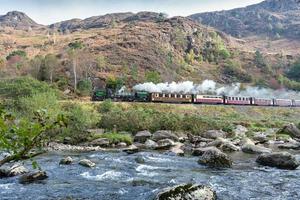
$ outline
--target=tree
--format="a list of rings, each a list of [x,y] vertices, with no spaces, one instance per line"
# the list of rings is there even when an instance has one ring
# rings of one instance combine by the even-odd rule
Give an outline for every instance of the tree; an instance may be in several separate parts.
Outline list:
[[[103,55],[99,55],[96,59],[97,66],[101,73],[102,72],[104,71],[102,70],[105,70],[107,63],[106,59]]]
[[[30,69],[32,77],[33,77],[39,80],[40,70],[43,60],[43,57],[39,55],[37,56],[36,56],[32,59],[31,59],[29,63],[30,67]]]
[[[55,69],[58,67],[59,63],[59,62],[56,56],[52,54],[49,54],[45,56],[44,61],[44,65],[47,70],[49,74],[49,78],[51,83],[53,83],[53,77]]]
[[[13,116],[7,113],[0,109],[0,150],[5,151],[10,153],[11,155],[0,160],[0,167],[6,163],[13,161],[17,161],[26,159],[31,158],[37,155],[30,153],[32,149],[36,148],[41,147],[43,143],[47,141],[49,137],[48,132],[54,129],[58,126],[64,124],[64,120],[63,116],[58,116],[55,121],[51,121],[48,119],[46,111],[36,111],[34,120],[18,119],[18,120]]]
[[[157,83],[161,82],[161,78],[160,74],[156,71],[147,71],[145,74],[145,76],[146,82],[150,82]]]
[[[254,56],[255,63],[257,67],[261,68],[266,66],[266,62],[263,56],[259,50],[258,49],[255,53],[255,58]]]
[[[76,92],[77,88],[77,70],[78,58],[78,54],[79,50],[83,48],[84,47],[82,43],[83,42],[76,41],[74,42],[69,44],[69,49],[68,53],[70,58],[71,58],[72,62],[72,68],[74,79],[74,89]]]
[[[290,78],[291,79],[299,82],[300,80],[300,59],[294,63],[291,68],[287,73],[288,78]]]
[[[185,59],[185,60],[188,64],[192,64],[194,62],[195,58],[195,54],[193,49],[191,49],[189,53],[186,54]]]

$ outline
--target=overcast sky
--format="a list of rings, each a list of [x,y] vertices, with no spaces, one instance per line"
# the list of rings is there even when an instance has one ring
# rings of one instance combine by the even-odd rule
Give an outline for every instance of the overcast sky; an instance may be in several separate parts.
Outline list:
[[[0,15],[6,14],[9,11],[15,10],[24,12],[37,22],[45,25],[57,22],[74,18],[79,18],[83,19],[92,16],[100,15],[117,12],[125,12],[129,11],[134,12],[145,11],[164,12],[172,16],[176,16],[178,15],[185,16],[196,13],[208,11],[225,10],[233,8],[246,6],[252,4],[261,2],[263,0],[0,0]]]

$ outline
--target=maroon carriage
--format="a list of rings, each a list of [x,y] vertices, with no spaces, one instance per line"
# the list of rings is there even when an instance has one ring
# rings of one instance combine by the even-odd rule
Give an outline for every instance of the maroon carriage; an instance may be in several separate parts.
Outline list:
[[[207,95],[194,95],[194,100],[193,98],[194,103],[199,104],[222,104],[224,103],[224,99],[223,96],[219,96]]]
[[[251,97],[239,97],[225,96],[224,100],[224,104],[231,105],[251,105],[252,99]]]
[[[252,104],[258,106],[273,106],[274,104],[273,99],[261,98],[252,98]]]
[[[293,101],[289,99],[274,99],[274,106],[287,107],[292,107],[293,105]]]

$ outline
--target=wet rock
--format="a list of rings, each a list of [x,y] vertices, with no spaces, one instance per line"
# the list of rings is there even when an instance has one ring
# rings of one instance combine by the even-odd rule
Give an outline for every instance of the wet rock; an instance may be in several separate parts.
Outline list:
[[[158,144],[152,140],[148,139],[145,143],[145,147],[148,149],[153,149],[157,148]]]
[[[217,138],[216,140],[207,144],[206,146],[214,146],[220,148],[221,150],[230,152],[235,151],[239,151],[240,149],[239,147],[235,145],[231,142],[230,141],[223,138]]]
[[[4,178],[9,177],[9,171],[10,173],[9,169],[5,168],[0,168],[0,178]]]
[[[19,182],[22,184],[28,184],[41,181],[47,179],[48,177],[48,176],[45,171],[39,171],[37,172],[36,172],[25,174],[24,175],[20,177]]]
[[[243,148],[241,148],[244,153],[255,154],[271,153],[272,151],[271,149],[256,145],[250,144],[246,144],[241,147]]]
[[[265,135],[262,133],[257,133],[253,136],[253,140],[258,142],[259,143],[263,144],[264,143],[268,142],[269,140],[266,135]]]
[[[71,144],[72,142],[72,138],[70,137],[65,137],[63,141],[63,144]]]
[[[277,153],[273,153],[263,154],[258,157],[256,161],[258,163],[265,166],[274,167],[281,169],[285,169],[292,170],[296,169],[299,165],[299,163],[296,159],[296,157],[291,154],[287,152],[275,152]]]
[[[247,144],[251,145],[255,145],[255,144],[251,139],[247,138],[243,138],[240,142],[239,145],[242,146]]]
[[[157,142],[157,141],[165,139],[169,139],[177,142],[178,140],[179,142],[179,138],[174,134],[170,131],[164,130],[159,130],[161,131],[157,131],[153,134],[152,139],[153,140]]]
[[[277,132],[281,134],[285,134],[289,135],[294,138],[300,138],[300,130],[295,124],[291,123],[286,125],[283,128]]]
[[[197,148],[193,149],[192,154],[194,156],[202,156],[206,151],[211,150],[218,150],[216,147],[212,146],[211,147]]]
[[[30,171],[23,166],[19,164],[16,164],[14,165],[9,169],[9,173],[8,175],[9,177],[16,176],[27,173]]]
[[[140,156],[139,156],[135,158],[136,163],[140,164],[144,164],[145,162],[145,161],[144,157]]]
[[[215,148],[216,149],[211,149],[204,152],[204,153],[198,161],[199,165],[200,164],[206,165],[210,167],[223,168],[230,168],[232,165],[232,161],[230,157],[221,151]]]
[[[245,137],[245,136],[248,131],[249,130],[245,127],[241,125],[237,125],[235,129],[233,131],[234,135],[238,137]]]
[[[227,134],[223,131],[221,130],[210,130],[206,132],[201,135],[205,138],[212,139],[222,138],[225,138]]]
[[[157,145],[156,149],[161,150],[167,150],[174,146],[175,144],[173,140],[169,139],[164,139],[160,140],[157,142],[158,146]]]
[[[89,141],[89,146],[97,146],[104,147],[108,147],[110,146],[110,142],[109,139],[105,138],[101,138],[94,140],[90,142]]]
[[[84,160],[80,160],[79,163],[81,166],[92,168],[96,166],[96,164],[91,161],[87,159],[82,159]]]
[[[183,185],[179,185],[171,188],[167,188],[158,193],[154,199],[155,200],[216,200],[217,198],[216,192],[211,189],[210,187],[202,185],[185,184]]]
[[[127,144],[123,142],[119,142],[116,146],[118,148],[126,148],[127,146]]]
[[[279,143],[278,148],[281,149],[287,149],[300,150],[300,143],[298,142],[288,142],[290,143],[280,144]]]
[[[141,131],[137,133],[134,137],[134,142],[144,143],[148,140],[146,139],[150,139],[152,136],[152,135],[149,131],[145,130],[147,131]]]
[[[132,145],[127,148],[122,150],[124,151],[122,152],[126,152],[128,154],[133,154],[139,152],[139,148],[137,146],[133,145]]]
[[[82,152],[99,151],[103,151],[103,149],[101,147],[97,146],[98,147],[82,146],[68,145],[57,143],[52,142],[51,141],[45,149],[45,150],[50,151],[65,151]]]
[[[69,156],[67,157],[66,157],[60,160],[59,164],[62,165],[69,165],[73,163],[73,159]]]
[[[176,143],[175,146],[170,149],[169,152],[170,153],[173,155],[180,156],[184,156],[184,152],[181,148],[183,147],[183,144],[181,143]]]

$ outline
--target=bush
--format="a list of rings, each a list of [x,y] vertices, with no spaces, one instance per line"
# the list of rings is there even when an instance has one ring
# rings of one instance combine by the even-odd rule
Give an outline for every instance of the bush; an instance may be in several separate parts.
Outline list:
[[[12,52],[6,57],[6,60],[10,60],[12,57],[17,56],[24,57],[24,59],[27,55],[25,51],[21,50],[17,50]]]
[[[43,93],[47,92],[54,93],[58,94],[58,91],[51,88],[47,83],[41,82],[37,80],[30,77],[20,77],[22,78],[18,78],[9,80],[4,80],[0,81],[0,98],[17,99],[23,97],[31,96],[38,93]]]
[[[300,81],[300,60],[299,60],[295,63],[294,63],[290,70],[286,73],[287,77],[291,79],[296,81]]]
[[[146,82],[150,82],[157,83],[161,82],[161,78],[160,74],[156,71],[147,71],[145,74],[145,76]]]
[[[238,81],[247,82],[251,82],[252,80],[252,76],[249,74],[243,69],[241,68],[240,64],[233,61],[228,61],[224,66],[223,70],[223,74],[230,78],[231,82],[240,82]]]
[[[82,80],[78,82],[78,86],[77,88],[81,96],[86,96],[90,95],[90,94],[92,91],[92,82],[89,80]]]

